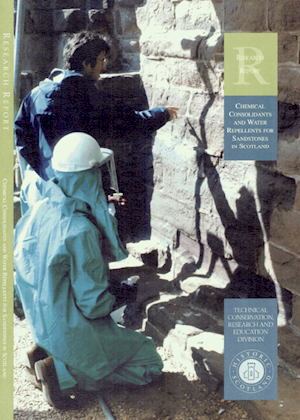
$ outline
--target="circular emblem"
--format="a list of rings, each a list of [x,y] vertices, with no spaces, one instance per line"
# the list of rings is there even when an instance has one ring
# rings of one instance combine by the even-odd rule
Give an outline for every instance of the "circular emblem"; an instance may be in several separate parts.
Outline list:
[[[229,376],[234,386],[241,391],[247,393],[257,393],[262,391],[269,386],[274,376],[274,370],[273,365],[269,357],[261,351],[252,349],[243,351],[237,354],[232,361],[229,367]]]

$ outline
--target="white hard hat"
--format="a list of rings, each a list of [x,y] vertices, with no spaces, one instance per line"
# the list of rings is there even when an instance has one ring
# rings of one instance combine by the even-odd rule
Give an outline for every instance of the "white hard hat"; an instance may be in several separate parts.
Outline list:
[[[52,166],[54,170],[65,172],[77,172],[89,169],[97,165],[100,166],[107,161],[113,152],[109,149],[100,148],[100,146],[94,138],[88,134],[80,132],[75,132],[68,134],[60,139],[54,148],[52,160]]]

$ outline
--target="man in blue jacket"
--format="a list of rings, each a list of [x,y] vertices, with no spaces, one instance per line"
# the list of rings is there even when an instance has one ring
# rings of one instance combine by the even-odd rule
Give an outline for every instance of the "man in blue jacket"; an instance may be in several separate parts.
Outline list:
[[[15,131],[16,145],[20,154],[41,178],[45,180],[50,179],[53,175],[51,164],[52,151],[56,142],[65,135],[72,132],[85,132],[94,137],[105,148],[107,138],[119,138],[126,134],[132,133],[147,134],[152,133],[177,116],[177,108],[156,108],[145,111],[138,112],[122,102],[116,100],[112,95],[97,90],[96,83],[102,73],[106,68],[107,58],[110,48],[106,41],[98,34],[89,32],[81,32],[69,40],[64,50],[65,70],[54,69],[48,78],[43,81],[27,95],[22,103],[15,121]]]
[[[163,365],[152,340],[137,332],[121,327],[114,322],[110,315],[119,306],[136,298],[136,290],[125,282],[113,286],[109,281],[108,261],[125,259],[128,254],[119,241],[114,217],[110,214],[102,185],[101,166],[103,155],[97,142],[86,133],[72,133],[63,137],[54,148],[52,164],[55,175],[47,184],[42,199],[29,208],[16,226],[14,260],[16,272],[16,288],[35,343],[39,354],[28,368],[35,368],[36,380],[41,383],[45,399],[57,408],[66,407],[71,401],[69,394],[76,388],[95,391],[111,384],[147,384],[160,375]]]

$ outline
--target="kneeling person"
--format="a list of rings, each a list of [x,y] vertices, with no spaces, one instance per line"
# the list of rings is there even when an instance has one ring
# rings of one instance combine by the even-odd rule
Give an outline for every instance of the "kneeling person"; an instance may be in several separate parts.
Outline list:
[[[28,210],[16,226],[15,241],[16,291],[21,301],[35,344],[49,357],[35,363],[37,379],[41,380],[46,401],[57,407],[63,407],[71,390],[77,387],[87,390],[97,390],[112,383],[145,385],[161,374],[162,362],[152,340],[137,332],[121,327],[114,322],[110,315],[118,306],[136,298],[136,291],[128,286],[112,286],[109,281],[108,261],[125,259],[128,254],[120,242],[117,231],[116,220],[109,212],[106,197],[103,190],[100,165],[103,161],[103,155],[97,142],[87,133],[71,133],[61,139],[55,147],[52,161],[55,177],[47,182],[43,198]]]

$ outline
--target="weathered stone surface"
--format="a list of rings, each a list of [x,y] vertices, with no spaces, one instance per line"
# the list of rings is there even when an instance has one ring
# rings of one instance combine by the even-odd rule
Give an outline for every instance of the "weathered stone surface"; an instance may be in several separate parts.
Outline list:
[[[37,34],[32,35],[26,35],[24,43],[24,47],[25,53],[24,53],[22,66],[26,69],[38,69],[34,75],[35,77],[34,84],[38,83],[38,81],[48,76],[55,64],[54,49],[56,39],[51,35],[47,35],[41,36]]]
[[[86,1],[84,0],[54,0],[55,5],[55,9],[70,9],[77,8],[84,9],[86,5]],[[98,0],[97,3],[102,3],[102,1],[100,0]]]
[[[299,23],[300,19],[300,3],[296,0],[287,0],[283,2],[279,0],[271,0],[269,3],[268,13],[269,11],[269,26],[271,31],[278,32],[290,31],[289,32],[299,31],[300,27]]]
[[[273,266],[277,279],[281,286],[287,289],[293,293],[293,294],[300,295],[300,284],[299,280],[300,264],[300,259],[295,256],[276,247],[271,244],[271,254]]]
[[[64,9],[62,10],[58,10],[54,12],[54,31],[59,32],[78,32],[86,28],[87,18],[86,13],[79,9]]]
[[[296,211],[300,211],[300,182],[297,183],[297,188],[295,201],[294,208]]]
[[[296,195],[296,185],[295,180],[278,173],[266,167],[257,164],[257,173],[256,178],[258,198],[261,208],[261,213],[266,231],[268,236],[270,232],[270,218],[274,209],[279,208],[286,211],[293,209]]]
[[[146,4],[142,7],[138,7],[136,11],[137,24],[143,34],[149,31],[149,33],[165,33],[173,28],[175,24],[174,7],[172,3],[168,0],[160,2],[157,2],[157,0],[147,0]]]
[[[282,102],[293,104],[300,104],[300,66],[295,64],[294,66],[291,63],[283,65],[279,65],[278,70],[278,100]]]
[[[197,88],[201,92],[216,93],[220,91],[220,84],[223,71],[222,66],[215,65],[217,66],[206,65],[206,63],[188,60],[172,59],[166,59],[166,69],[168,76],[168,80],[172,86],[184,86],[193,88]]]
[[[189,119],[189,123],[187,127],[188,133],[185,134],[189,137],[194,137],[198,138],[198,145],[207,150],[209,148],[208,153],[219,157],[224,149],[223,130],[224,126],[223,105],[223,99],[213,95],[203,94],[194,94],[190,104],[188,113],[193,117]]]
[[[169,254],[169,250],[168,246],[164,243],[162,243],[154,239],[150,240],[143,240],[136,243],[128,243],[126,247],[130,254],[139,261],[143,262],[145,265],[149,265],[155,268],[162,268],[166,264]]]
[[[217,60],[216,56],[222,54],[224,49],[224,36],[221,31],[216,31],[201,42],[200,47],[198,51],[198,57],[202,60]]]
[[[300,329],[300,296],[298,295],[294,295],[293,297],[292,316],[292,324],[296,327]],[[300,355],[299,357],[299,363],[300,361]]]
[[[35,33],[40,33],[51,34],[53,30],[53,11],[51,10],[34,10],[30,12],[30,16],[33,23],[33,29]]]
[[[276,209],[275,208],[271,216],[270,241],[276,245],[282,247],[287,251],[295,254],[299,254],[300,259],[299,246],[300,218],[300,212],[293,210],[287,211]],[[300,286],[300,280],[299,283]]]
[[[115,18],[116,28],[119,35],[128,35],[139,34],[140,32],[138,27],[137,26],[136,19],[135,10],[131,8],[130,9],[122,8],[118,8],[115,12]]]
[[[88,16],[90,23],[90,29],[93,30],[97,30],[101,33],[109,33],[113,31],[110,29],[111,23],[111,16],[109,15],[108,14],[106,10],[102,10],[92,9],[88,11]]]
[[[241,32],[261,32],[268,31],[267,17],[268,7],[268,0],[255,0],[250,2],[247,0],[231,0],[225,2],[224,32],[232,32],[236,31]]]
[[[117,4],[122,7],[134,7],[142,4],[143,2],[143,0],[116,0],[116,4]]]
[[[167,89],[168,85],[167,74],[165,66],[165,59],[149,59],[142,55],[141,56],[141,75],[144,85],[151,89],[162,87]]]
[[[148,32],[145,37],[142,35],[140,39],[142,54],[149,56],[174,57],[196,59],[198,58],[198,47],[207,34],[207,32],[200,30],[190,30],[186,31],[172,30],[163,36],[160,34],[151,34]]]
[[[173,106],[179,108],[178,113],[178,117],[185,114],[187,110],[188,101],[190,96],[189,92],[178,90],[177,89],[163,90],[155,89],[153,96],[153,106],[163,106],[161,107]]]
[[[123,59],[124,57],[123,66],[124,71],[130,71],[128,72],[134,71],[132,72],[139,71],[140,69],[140,54],[138,53],[124,53]]]
[[[294,139],[293,137],[289,136],[284,137],[280,136],[278,146],[278,150],[277,169],[286,175],[290,175],[292,176],[296,175],[300,175],[300,158],[299,154],[300,146],[300,138]]]
[[[180,229],[184,231],[188,234],[195,237],[195,211],[193,202],[184,202],[177,200],[172,191],[167,194],[154,189],[151,204],[151,211],[152,217],[151,224],[152,228],[156,231],[159,237],[164,237],[172,240],[177,229]]]
[[[55,0],[29,0],[29,5],[30,9],[44,9],[42,10],[49,9],[53,9],[55,6]]]
[[[139,73],[126,73],[124,74],[106,75],[102,75],[98,83],[99,89],[104,91],[109,92],[117,98],[124,100],[127,104],[131,99],[130,105],[136,109],[137,104],[136,102],[137,98],[141,103],[141,100],[145,101],[146,99],[144,93],[141,79]],[[143,106],[146,106],[146,103],[144,102]],[[142,109],[146,109],[144,107]]]
[[[128,38],[123,41],[123,49],[124,53],[139,53],[140,51],[140,44],[138,39],[136,38]]]
[[[173,145],[156,141],[153,150],[154,179],[163,187],[160,191],[166,194],[166,197],[170,196],[173,200],[188,204],[193,199],[194,193],[194,186],[196,182],[197,171],[196,158],[196,154],[193,148],[178,144],[173,144]],[[156,164],[158,164],[159,173],[159,177],[157,177],[156,170]],[[163,167],[163,171],[161,174],[161,167]]]
[[[295,104],[279,102],[278,105],[278,130],[280,134],[280,139],[284,139],[289,137],[295,139],[299,136],[300,130],[300,122],[299,124],[300,116],[300,109],[299,105]]]
[[[298,36],[293,34],[283,33],[279,33],[278,36],[278,62],[281,63],[289,62],[293,62],[297,64],[299,59],[298,44]]]
[[[175,10],[176,25],[176,29],[180,29],[187,30],[191,29],[200,28],[205,31],[210,32],[213,27],[215,31],[221,29],[221,25],[219,17],[216,12],[213,2],[208,0],[195,0],[193,1],[182,1],[176,5]]]

